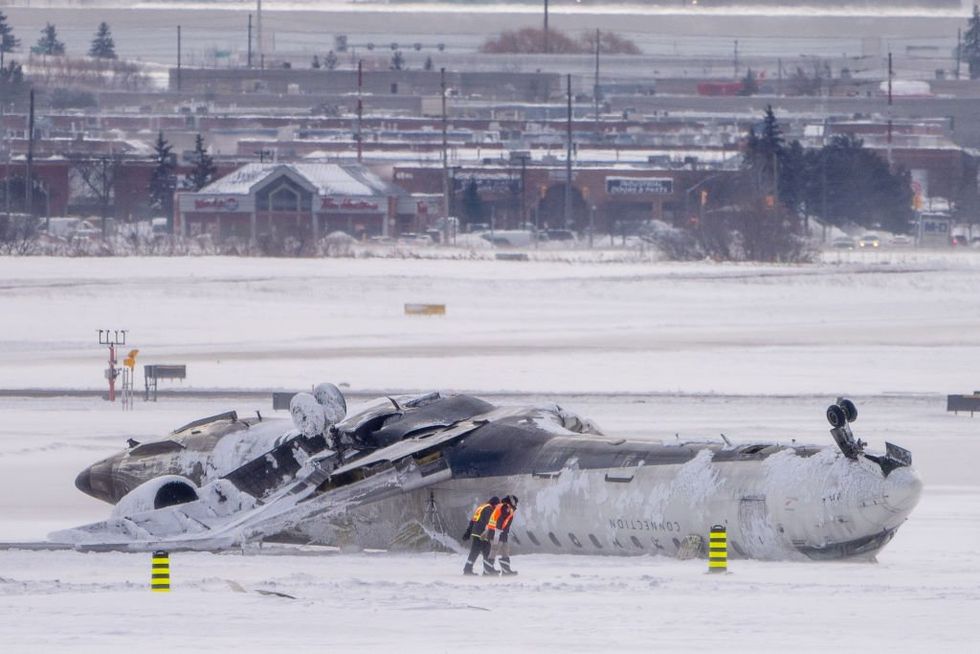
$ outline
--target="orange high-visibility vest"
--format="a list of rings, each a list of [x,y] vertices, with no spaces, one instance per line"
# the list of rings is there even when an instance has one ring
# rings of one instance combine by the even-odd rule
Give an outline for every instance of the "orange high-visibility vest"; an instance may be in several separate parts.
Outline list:
[[[506,515],[502,515],[505,504],[502,502],[496,506],[491,516],[488,525],[488,529],[498,529],[503,530],[508,527],[513,517],[514,511],[509,505],[507,505],[508,511]]]

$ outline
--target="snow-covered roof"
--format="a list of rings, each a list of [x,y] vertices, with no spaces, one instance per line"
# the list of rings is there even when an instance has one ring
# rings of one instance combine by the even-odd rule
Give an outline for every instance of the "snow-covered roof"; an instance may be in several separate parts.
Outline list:
[[[361,166],[354,164],[315,163],[250,163],[202,188],[200,192],[206,194],[245,195],[251,192],[265,180],[284,174],[306,183],[319,195],[326,196],[332,195],[355,196],[398,195],[405,193],[400,188],[386,182],[372,172]]]

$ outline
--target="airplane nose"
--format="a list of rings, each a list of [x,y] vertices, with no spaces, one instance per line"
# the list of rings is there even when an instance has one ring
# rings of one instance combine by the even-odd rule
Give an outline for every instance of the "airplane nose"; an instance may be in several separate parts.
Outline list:
[[[909,514],[918,503],[922,489],[922,480],[916,471],[910,467],[904,467],[892,471],[884,481],[884,497],[886,507],[895,512]]]
[[[113,468],[111,460],[104,460],[88,467],[78,474],[75,480],[76,488],[86,494],[100,500],[111,503],[117,501],[119,497],[114,497]]]
[[[87,468],[78,474],[75,480],[75,484],[76,488],[87,495],[94,496],[94,492],[92,486],[92,476],[90,468]]]

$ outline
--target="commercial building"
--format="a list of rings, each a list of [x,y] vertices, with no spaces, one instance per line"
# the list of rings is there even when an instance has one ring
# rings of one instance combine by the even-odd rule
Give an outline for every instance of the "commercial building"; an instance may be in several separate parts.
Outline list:
[[[425,195],[415,196],[383,180],[365,167],[354,164],[305,164],[249,163],[198,191],[178,193],[175,230],[187,235],[210,233],[220,239],[232,237],[255,239],[267,235],[315,239],[339,229],[357,237],[391,235],[413,230],[429,221],[429,216],[438,214],[441,205]]]

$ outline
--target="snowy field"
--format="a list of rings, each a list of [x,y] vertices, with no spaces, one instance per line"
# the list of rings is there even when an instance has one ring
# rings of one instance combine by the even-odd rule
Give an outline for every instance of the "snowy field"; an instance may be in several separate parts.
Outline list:
[[[823,408],[838,394],[853,394],[862,413],[854,431],[878,449],[886,439],[908,448],[925,482],[922,502],[874,564],[780,563],[733,560],[730,576],[707,576],[704,561],[533,555],[514,558],[520,576],[511,580],[464,579],[459,554],[345,554],[313,548],[227,554],[174,554],[172,560],[174,593],[149,593],[149,555],[0,551],[0,640],[4,651],[254,651],[274,649],[450,652],[481,645],[526,651],[900,651],[972,651],[979,646],[973,623],[980,610],[980,487],[974,468],[980,455],[980,420],[944,412],[945,393],[980,390],[980,257],[962,256],[915,260],[857,260],[799,267],[696,264],[607,264],[338,260],[175,259],[0,259],[0,388],[100,389],[104,352],[96,345],[97,328],[128,328],[142,363],[187,363],[186,389],[231,388],[226,399],[166,398],[125,412],[94,397],[0,397],[0,541],[23,541],[107,516],[108,507],[74,490],[73,478],[80,469],[123,446],[129,436],[144,440],[195,418],[229,409],[271,411],[270,401],[235,396],[235,389],[301,388],[323,379],[348,383],[354,391],[443,388],[487,392],[495,402],[556,401],[597,421],[608,432],[637,438],[697,437],[830,443]],[[408,318],[401,310],[404,302],[446,302],[445,318]]]
[[[297,388],[327,380],[358,390],[441,388],[492,391],[568,393],[874,394],[968,392],[978,386],[976,365],[980,358],[980,251],[959,256],[881,259],[809,266],[717,265],[708,263],[575,265],[549,262],[368,260],[330,259],[296,260],[214,258],[0,259],[0,388],[102,388],[104,352],[96,345],[98,328],[128,329],[130,347],[140,348],[140,363],[186,363],[189,369],[184,388]],[[405,317],[402,305],[415,302],[446,304],[446,317]]]

